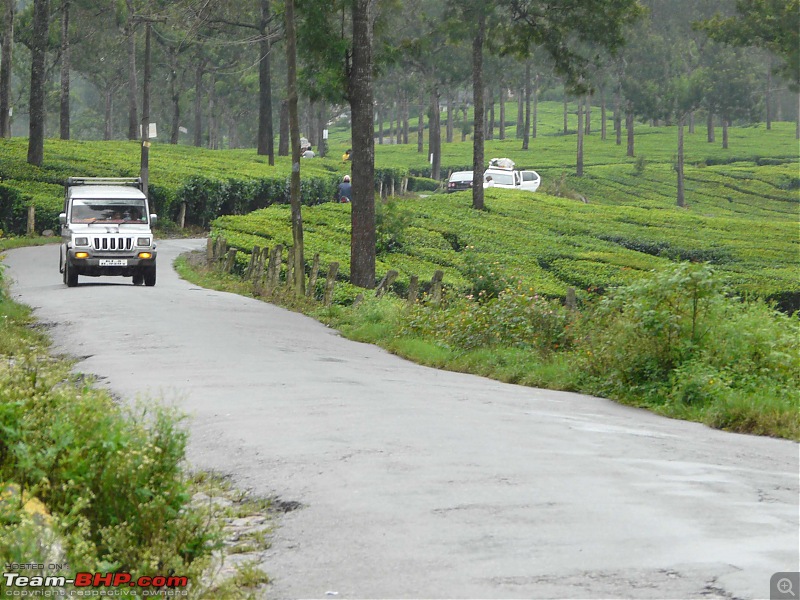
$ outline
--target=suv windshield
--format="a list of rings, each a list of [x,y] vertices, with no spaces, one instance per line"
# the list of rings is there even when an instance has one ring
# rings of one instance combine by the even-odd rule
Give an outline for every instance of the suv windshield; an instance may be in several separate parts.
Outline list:
[[[147,218],[144,199],[75,199],[72,204],[71,223],[111,223],[115,224],[128,223],[147,223]]]

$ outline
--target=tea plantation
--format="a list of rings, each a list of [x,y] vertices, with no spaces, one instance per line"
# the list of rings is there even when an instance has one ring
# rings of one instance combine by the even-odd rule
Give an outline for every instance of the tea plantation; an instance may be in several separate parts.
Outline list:
[[[413,273],[427,279],[440,267],[452,288],[466,289],[465,262],[471,251],[506,275],[513,275],[545,295],[562,297],[568,288],[603,290],[635,280],[641,274],[671,262],[686,260],[711,263],[728,276],[733,288],[744,296],[766,298],[791,311],[800,307],[798,216],[800,189],[798,150],[793,123],[775,123],[769,132],[763,126],[731,127],[729,149],[707,142],[705,126],[686,134],[686,208],[676,208],[676,128],[637,124],[636,158],[627,157],[624,144],[618,146],[609,120],[607,140],[600,140],[599,110],[595,109],[594,130],[585,139],[585,176],[575,177],[576,135],[561,132],[561,103],[540,102],[538,133],[524,152],[511,123],[506,123],[506,140],[487,140],[485,157],[508,156],[520,167],[537,169],[543,177],[543,187],[535,194],[488,190],[485,212],[472,211],[469,193],[449,195],[431,192],[380,203],[378,278],[391,268],[399,270],[398,291],[402,291]],[[215,151],[156,143],[151,150],[150,190],[155,209],[167,226],[176,219],[182,203],[186,206],[186,223],[205,227],[215,220],[213,235],[221,235],[242,251],[289,241],[288,199],[289,157],[277,157],[274,168],[252,150]],[[44,168],[26,164],[26,139],[0,140],[0,229],[17,234],[24,232],[28,204],[36,205],[37,229],[56,229],[65,179],[70,176],[134,176],[139,170],[139,142],[87,142],[47,140]],[[302,167],[307,256],[320,251],[322,262],[339,261],[341,279],[347,280],[349,269],[349,207],[330,203],[341,175],[350,169],[339,157],[350,144],[346,130],[332,130],[328,158],[303,159]],[[432,188],[426,150],[418,154],[414,133],[408,145],[376,144],[376,190],[410,177],[410,190]],[[443,143],[442,178],[454,169],[471,169],[471,142]]]

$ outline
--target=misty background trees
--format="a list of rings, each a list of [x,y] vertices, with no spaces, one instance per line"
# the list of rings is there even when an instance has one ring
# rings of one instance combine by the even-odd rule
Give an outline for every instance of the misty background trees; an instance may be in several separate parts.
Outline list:
[[[270,139],[279,128],[282,104],[287,95],[282,1],[274,0],[199,2],[80,0],[4,0],[0,12],[0,136],[28,136],[32,110],[45,136],[79,139],[138,139],[139,133],[145,28],[142,17],[164,19],[153,25],[151,121],[158,123],[160,141],[220,148],[255,147],[260,154],[271,155]],[[563,35],[563,51],[581,52],[593,60],[585,85],[592,89],[591,105],[632,112],[639,121],[677,119],[662,88],[675,78],[701,78],[704,92],[694,118],[705,119],[711,112],[715,128],[725,123],[796,119],[798,1],[740,2],[733,0],[640,0],[647,11],[641,21],[624,28],[625,49],[615,58],[592,46],[579,48],[572,32]],[[375,143],[409,143],[409,120],[422,115],[425,134],[431,121],[441,118],[442,141],[472,141],[474,124],[462,115],[472,108],[473,33],[481,20],[467,1],[429,0],[374,0],[370,15],[375,27],[373,81],[375,112],[386,129]],[[318,147],[320,112],[333,116],[350,112],[343,80],[334,79],[329,68],[316,62],[322,53],[345,69],[352,52],[352,1],[303,1],[297,2],[301,131]],[[508,27],[541,34],[542,24],[527,23],[519,11],[515,20],[508,12],[487,20],[483,56],[489,67],[483,86],[486,107],[485,126],[487,140],[506,134],[499,121],[520,122],[519,114],[498,115],[507,100],[538,98],[558,100],[579,95],[555,74],[556,63],[533,43],[528,54],[508,51]],[[598,32],[610,25],[598,2],[580,2]],[[551,2],[478,2],[501,13],[512,5],[544,8],[545,16]],[[531,135],[536,119],[525,120],[523,111],[518,136]],[[43,94],[31,94],[32,66],[37,80],[42,78]],[[752,12],[752,6],[779,11],[773,18]]]

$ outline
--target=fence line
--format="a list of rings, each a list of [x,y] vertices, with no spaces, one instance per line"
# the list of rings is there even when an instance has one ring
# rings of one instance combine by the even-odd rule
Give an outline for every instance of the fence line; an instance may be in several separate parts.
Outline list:
[[[279,244],[272,248],[254,246],[242,277],[246,281],[251,281],[254,297],[271,296],[279,289],[284,247]],[[237,249],[228,247],[227,241],[222,237],[218,237],[215,242],[211,237],[207,239],[206,256],[208,266],[227,274],[232,274],[236,261]],[[339,262],[333,262],[328,265],[322,296],[322,301],[325,306],[332,306]],[[314,298],[321,266],[319,253],[315,253],[312,261],[306,293],[307,297]],[[444,271],[436,270],[430,283],[430,298],[435,305],[442,302]],[[390,270],[381,280],[375,290],[375,296],[379,298],[389,291],[399,276],[398,270]],[[418,275],[411,275],[407,298],[408,304],[415,304],[419,298],[420,284]],[[285,274],[285,285],[291,287],[292,277],[294,248],[289,246]],[[361,292],[354,300],[353,304],[357,305],[365,298]]]

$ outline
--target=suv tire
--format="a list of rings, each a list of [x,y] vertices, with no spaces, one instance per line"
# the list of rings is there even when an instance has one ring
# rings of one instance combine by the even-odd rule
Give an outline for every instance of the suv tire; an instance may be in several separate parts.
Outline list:
[[[69,287],[76,287],[78,284],[78,274],[76,270],[72,266],[68,258],[64,265],[64,283]]]

